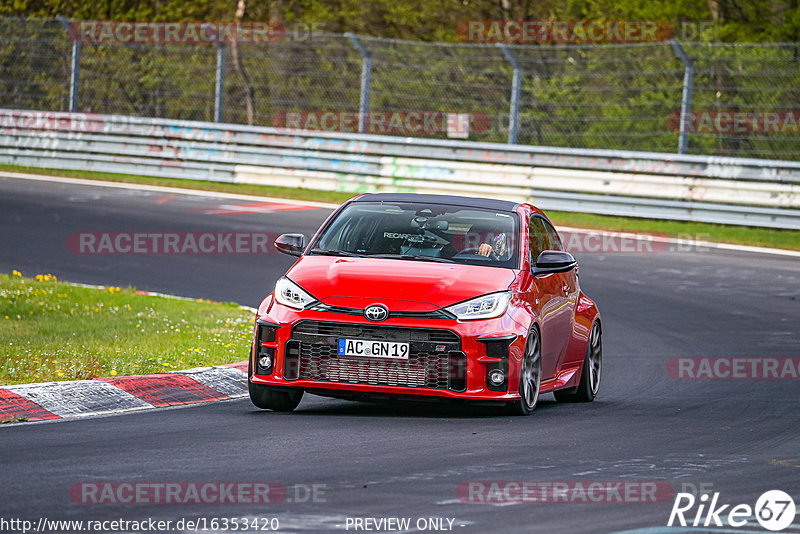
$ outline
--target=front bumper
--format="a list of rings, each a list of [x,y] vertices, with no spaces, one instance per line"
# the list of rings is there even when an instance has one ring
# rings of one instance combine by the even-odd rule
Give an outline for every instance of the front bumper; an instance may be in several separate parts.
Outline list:
[[[430,397],[473,400],[510,401],[518,399],[519,371],[528,327],[510,313],[495,319],[467,321],[445,318],[392,318],[380,323],[371,322],[361,316],[327,311],[297,310],[275,303],[269,297],[259,310],[251,353],[250,382],[257,384],[298,388],[334,395],[360,394],[365,396]],[[337,356],[338,337],[410,342],[409,360],[393,360],[377,358]],[[491,370],[501,369],[507,379],[500,385],[490,383],[488,376]],[[273,365],[265,370],[259,366],[258,359],[268,354]]]

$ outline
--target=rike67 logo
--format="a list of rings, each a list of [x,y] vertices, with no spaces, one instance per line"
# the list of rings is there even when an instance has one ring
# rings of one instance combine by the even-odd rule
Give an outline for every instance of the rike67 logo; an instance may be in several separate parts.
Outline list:
[[[792,525],[796,514],[795,504],[791,496],[780,490],[771,490],[762,494],[757,500],[754,508],[747,504],[739,504],[735,505],[719,503],[720,492],[715,492],[709,500],[709,494],[702,494],[698,499],[692,493],[677,493],[667,526],[696,527],[733,527],[737,528],[755,526],[752,522],[756,521],[765,529],[772,531],[781,531]]]

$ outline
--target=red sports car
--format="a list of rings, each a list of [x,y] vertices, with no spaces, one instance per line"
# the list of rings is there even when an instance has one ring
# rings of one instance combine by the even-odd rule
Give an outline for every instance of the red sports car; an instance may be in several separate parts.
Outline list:
[[[252,402],[260,408],[291,412],[299,403],[304,392],[345,399],[458,399],[493,403],[515,414],[528,415],[535,409],[540,393],[553,392],[559,401],[593,401],[598,391],[602,361],[600,316],[594,302],[580,291],[577,261],[565,250],[554,227],[540,210],[530,205],[497,200],[435,195],[378,193],[357,196],[336,209],[308,244],[302,234],[284,234],[275,241],[276,249],[299,258],[258,308],[249,373],[249,391]]]

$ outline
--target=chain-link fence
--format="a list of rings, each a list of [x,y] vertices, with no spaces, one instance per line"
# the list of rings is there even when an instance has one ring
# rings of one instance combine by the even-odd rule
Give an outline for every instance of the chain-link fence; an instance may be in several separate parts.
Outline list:
[[[0,108],[76,111],[326,130],[351,131],[432,138],[468,135],[469,140],[565,147],[677,152],[683,130],[689,153],[800,160],[800,43],[764,44],[712,44],[682,43],[689,63],[681,60],[674,43],[575,46],[565,45],[536,46],[416,42],[320,33],[262,43],[75,43],[64,21],[0,19]],[[468,134],[457,115],[469,117]],[[681,115],[682,103],[692,113]]]

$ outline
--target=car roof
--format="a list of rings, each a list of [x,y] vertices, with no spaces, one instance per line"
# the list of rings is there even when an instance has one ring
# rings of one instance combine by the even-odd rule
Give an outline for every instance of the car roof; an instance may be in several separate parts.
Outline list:
[[[493,209],[493,210],[515,212],[520,204],[505,200],[448,195],[421,194],[407,193],[367,193],[359,196],[353,199],[353,202],[402,202],[415,203],[438,204],[457,206]]]

